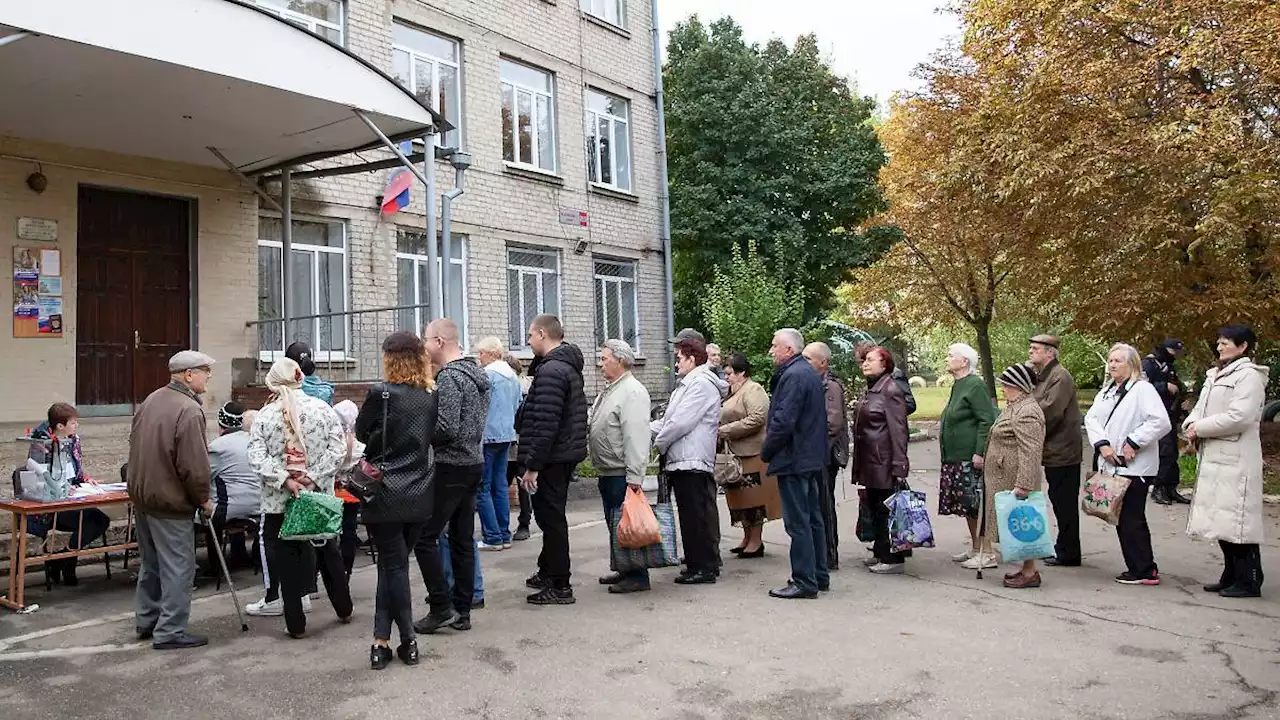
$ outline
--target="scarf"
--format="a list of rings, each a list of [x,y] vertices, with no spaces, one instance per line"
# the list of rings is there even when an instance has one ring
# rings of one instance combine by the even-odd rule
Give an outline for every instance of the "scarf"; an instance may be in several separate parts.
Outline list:
[[[300,416],[298,412],[298,395],[304,375],[296,362],[284,357],[273,364],[265,380],[268,389],[274,394],[282,409],[285,444],[285,468],[289,478],[307,484],[311,483],[307,466],[307,453],[300,426]]]

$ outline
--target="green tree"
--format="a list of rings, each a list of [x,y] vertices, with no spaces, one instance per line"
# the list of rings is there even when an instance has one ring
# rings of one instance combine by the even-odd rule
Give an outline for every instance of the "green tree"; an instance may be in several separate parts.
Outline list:
[[[876,180],[885,157],[870,121],[874,103],[870,98],[855,95],[846,80],[835,75],[820,55],[814,35],[800,36],[791,48],[776,40],[762,47],[745,43],[739,26],[729,17],[705,26],[695,16],[677,25],[670,35],[665,78],[676,305],[680,325],[701,325],[706,318],[702,302],[708,270],[728,262],[734,250],[757,240],[759,253],[800,296],[803,319],[816,318],[830,303],[832,289],[847,279],[850,269],[871,263],[888,247],[891,232],[884,228],[863,229],[863,223],[886,207]]]
[[[714,267],[714,277],[708,289],[704,283],[703,309],[708,328],[721,348],[723,358],[738,352],[746,355],[753,366],[753,378],[766,385],[771,374],[772,360],[768,354],[774,332],[781,327],[798,327],[802,309],[797,294],[766,265],[753,240],[748,240],[745,253],[733,246],[728,262]]]

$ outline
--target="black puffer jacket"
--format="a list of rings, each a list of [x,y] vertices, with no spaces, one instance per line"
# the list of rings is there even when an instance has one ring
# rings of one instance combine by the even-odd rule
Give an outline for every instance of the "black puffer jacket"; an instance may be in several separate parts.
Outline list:
[[[583,378],[584,358],[578,347],[565,342],[553,349],[531,366],[532,385],[516,419],[519,442],[518,460],[523,469],[539,471],[551,463],[579,463],[587,456],[587,403],[585,398]]]
[[[355,432],[357,439],[366,444],[365,457],[372,463],[383,467],[383,486],[374,500],[362,508],[363,521],[369,523],[392,522],[425,522],[432,510],[432,480],[434,473],[434,458],[432,445],[437,419],[437,394],[420,388],[396,384],[381,384],[370,389],[356,421]],[[384,390],[389,395],[386,415],[387,427],[383,427]]]

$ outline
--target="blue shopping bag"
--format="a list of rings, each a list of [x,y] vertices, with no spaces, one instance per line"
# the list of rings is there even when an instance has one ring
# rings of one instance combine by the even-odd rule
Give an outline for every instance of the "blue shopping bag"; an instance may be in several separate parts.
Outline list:
[[[1010,491],[996,493],[994,498],[1001,555],[1005,562],[1018,562],[1055,556],[1054,543],[1049,531],[1046,499],[1042,491],[1031,492],[1026,499],[1020,500]]]

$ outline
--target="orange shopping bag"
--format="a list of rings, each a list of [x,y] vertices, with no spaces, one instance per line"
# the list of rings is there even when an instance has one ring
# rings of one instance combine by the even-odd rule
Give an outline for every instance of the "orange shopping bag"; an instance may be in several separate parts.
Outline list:
[[[629,487],[621,511],[621,517],[617,531],[618,542],[621,547],[629,549],[640,549],[661,542],[661,536],[659,522],[642,491]]]

